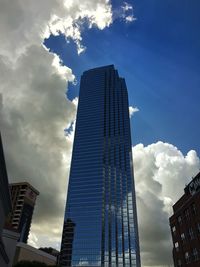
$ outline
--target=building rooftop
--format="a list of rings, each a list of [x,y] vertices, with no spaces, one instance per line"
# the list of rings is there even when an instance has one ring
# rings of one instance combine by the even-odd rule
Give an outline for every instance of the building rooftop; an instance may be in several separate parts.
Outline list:
[[[115,69],[113,64],[109,65],[93,68],[85,71],[82,73],[84,74],[88,72],[104,69],[108,69],[109,68],[114,70]]]
[[[39,191],[36,189],[29,183],[25,181],[23,182],[10,183],[10,186],[21,186],[25,185],[29,187],[31,189],[38,195],[39,195]]]

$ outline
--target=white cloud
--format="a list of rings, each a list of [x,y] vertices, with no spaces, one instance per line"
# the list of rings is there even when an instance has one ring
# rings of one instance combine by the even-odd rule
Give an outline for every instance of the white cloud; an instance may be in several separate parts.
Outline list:
[[[34,233],[30,233],[29,238],[29,244],[34,247],[37,247],[38,238],[37,237]]]
[[[35,246],[46,246],[47,244],[59,247],[62,226],[67,184],[67,179],[71,154],[72,141],[65,138],[64,133],[64,128],[75,120],[76,112],[76,108],[75,104],[65,98],[66,82],[73,81],[74,76],[68,68],[59,65],[59,61],[52,67],[52,62],[56,59],[55,55],[48,52],[41,46],[33,45],[26,48],[26,52],[19,56],[14,67],[2,58],[0,58],[0,71],[4,74],[0,76],[2,101],[1,116],[1,128],[7,166],[10,181],[21,181],[25,180],[29,182],[41,192],[37,200],[34,215],[30,239],[30,243]]]
[[[124,11],[133,10],[133,9],[132,5],[126,2],[124,2],[122,6],[122,8]]]
[[[75,118],[73,122],[72,120],[72,123],[66,127],[65,132],[66,139],[73,144],[75,132],[76,123],[76,119]],[[72,103],[75,107],[77,111],[78,105],[78,97],[76,97],[72,100]],[[64,153],[63,155],[66,160],[65,161],[66,165],[68,163],[69,165],[69,162],[67,162],[67,158]]]
[[[82,38],[81,34],[81,30],[86,20],[89,28],[95,26],[102,30],[107,27],[112,23],[112,11],[110,1],[106,0],[101,0],[95,1],[87,0],[83,1],[77,0],[72,1],[63,1],[62,11],[55,12],[50,18],[48,22],[48,26],[44,33],[43,38],[48,38],[50,34],[57,35],[61,33],[65,35],[67,39],[72,39],[77,45],[77,49],[79,54],[85,50],[85,47],[81,44]]]
[[[130,16],[126,16],[125,19],[125,20],[127,23],[132,22],[136,20],[138,20],[132,15],[128,15]]]
[[[95,1],[91,0],[86,0],[82,1],[78,0],[71,1],[65,0],[43,0],[42,2],[34,1],[29,1],[25,3],[19,0],[14,1],[8,0],[0,0],[0,21],[1,43],[1,53],[7,56],[13,61],[22,53],[26,50],[27,46],[34,44],[38,45],[43,42],[44,37],[48,37],[51,33],[55,35],[62,33],[68,38],[70,38],[76,42],[79,53],[84,49],[81,43],[82,38],[81,33],[83,27],[83,23],[86,21],[89,27],[95,26],[101,29],[103,29],[112,23],[112,11],[110,1],[106,0],[99,0]]]
[[[136,107],[129,106],[129,113],[130,119],[133,115],[133,114],[139,111],[140,110]]]
[[[168,219],[172,214],[172,206],[180,197],[184,192],[184,187],[190,180],[190,178],[198,173],[200,166],[200,160],[195,151],[190,150],[185,157],[181,151],[171,144],[160,142],[146,146],[140,144],[136,145],[133,149],[134,166],[136,190],[137,194],[137,202],[139,222],[140,243],[142,262],[142,266],[160,266],[172,264],[172,245]]]
[[[75,97],[72,101],[72,102],[75,106],[77,109],[78,105],[78,99],[79,101],[78,97]]]
[[[56,54],[53,54],[54,56],[52,63],[52,65],[56,70],[57,72],[60,76],[61,77],[67,81],[72,82],[75,80],[75,76],[72,74],[72,70],[69,68],[63,65],[62,61],[60,59]]]
[[[127,23],[133,22],[133,21],[137,20],[134,16],[133,11],[133,7],[130,3],[126,2],[125,1],[121,7],[121,15],[120,15],[123,20]]]

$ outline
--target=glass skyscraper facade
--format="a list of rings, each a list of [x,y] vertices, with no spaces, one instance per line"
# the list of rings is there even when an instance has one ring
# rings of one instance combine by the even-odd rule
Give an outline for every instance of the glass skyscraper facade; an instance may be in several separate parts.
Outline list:
[[[140,267],[140,261],[135,192],[133,173],[132,149],[130,130],[129,110],[127,90],[125,80],[119,76],[113,65],[87,70],[81,77],[80,91],[75,133],[68,190],[61,247],[60,262],[61,266],[97,266]]]

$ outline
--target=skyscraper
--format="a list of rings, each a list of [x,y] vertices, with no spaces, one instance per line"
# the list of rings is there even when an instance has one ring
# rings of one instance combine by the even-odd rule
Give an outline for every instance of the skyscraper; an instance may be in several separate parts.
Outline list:
[[[81,77],[80,91],[75,134],[72,157],[67,200],[64,221],[63,234],[61,248],[60,264],[63,266],[100,266],[104,267],[109,266],[140,266],[139,246],[136,207],[135,190],[134,186],[129,114],[127,90],[125,80],[119,76],[113,65],[87,70]],[[71,231],[71,237],[67,237]]]

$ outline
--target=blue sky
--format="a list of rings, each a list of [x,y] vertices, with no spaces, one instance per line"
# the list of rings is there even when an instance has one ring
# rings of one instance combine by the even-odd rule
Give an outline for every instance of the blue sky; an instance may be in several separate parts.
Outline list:
[[[125,77],[128,88],[130,105],[136,106],[141,110],[132,117],[132,134],[133,144],[142,143],[146,145],[160,140],[166,142],[172,143],[185,153],[194,148],[199,154],[200,140],[200,128],[198,123],[200,115],[200,110],[198,106],[200,95],[200,39],[199,35],[200,21],[199,13],[200,3],[195,0],[191,2],[186,0],[180,1],[168,0],[164,1],[148,0],[129,2],[134,7],[133,11],[137,20],[131,23],[122,23],[119,18],[108,28],[101,30],[94,28],[83,31],[83,44],[87,49],[82,54],[77,55],[75,44],[71,41],[67,43],[64,36],[52,36],[47,40],[45,40],[45,45],[60,56],[65,64],[71,68],[76,76],[78,82],[76,86],[70,85],[68,93],[68,97],[71,99],[78,95],[80,75],[84,70],[98,66],[110,64],[114,64],[121,76]],[[119,5],[121,1],[113,1],[113,10]]]

